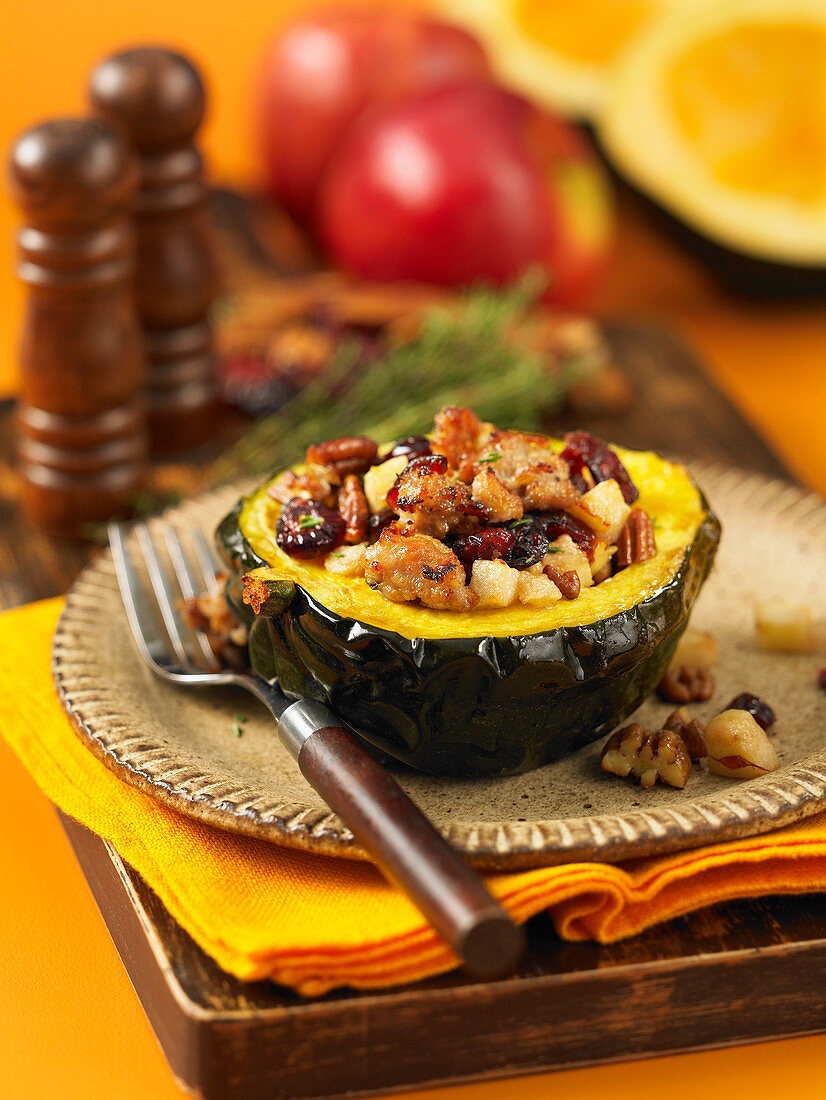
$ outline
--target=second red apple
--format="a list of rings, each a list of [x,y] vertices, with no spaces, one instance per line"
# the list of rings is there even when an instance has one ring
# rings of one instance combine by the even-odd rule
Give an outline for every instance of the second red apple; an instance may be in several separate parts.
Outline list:
[[[365,278],[408,279],[447,285],[467,285],[481,280],[503,285],[532,267],[542,267],[548,275],[548,300],[575,307],[585,302],[604,265],[611,236],[611,196],[604,172],[584,135],[515,95],[486,84],[476,83],[436,90],[370,113],[354,124],[327,167],[319,195],[316,229],[333,262]]]

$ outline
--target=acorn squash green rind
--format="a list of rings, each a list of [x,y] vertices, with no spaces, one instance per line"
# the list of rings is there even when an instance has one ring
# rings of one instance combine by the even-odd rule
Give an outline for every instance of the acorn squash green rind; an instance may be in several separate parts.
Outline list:
[[[268,678],[277,677],[286,692],[326,702],[374,748],[428,773],[462,776],[502,775],[528,770],[558,758],[606,734],[635,709],[656,687],[686,626],[693,601],[710,570],[719,540],[720,524],[701,495],[704,516],[673,577],[662,588],[628,609],[585,626],[568,626],[526,635],[472,638],[406,638],[390,630],[336,614],[314,599],[299,583],[292,604],[276,617],[255,619],[250,646],[251,667]],[[238,524],[242,501],[217,529],[218,543],[233,575],[267,564],[250,548]]]

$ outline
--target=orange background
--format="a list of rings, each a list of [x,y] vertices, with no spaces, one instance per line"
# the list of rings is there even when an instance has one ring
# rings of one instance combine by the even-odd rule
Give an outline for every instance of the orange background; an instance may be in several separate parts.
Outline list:
[[[11,1100],[37,1100],[58,1095],[63,1100],[171,1100],[181,1096],[158,1049],[51,807],[0,741],[0,774],[5,779],[0,821],[0,1093]],[[125,44],[158,43],[184,49],[198,61],[208,77],[212,103],[203,145],[217,179],[247,185],[256,179],[248,113],[251,73],[263,42],[286,13],[304,6],[299,0],[238,0],[230,5],[211,0],[72,0],[43,0],[36,5],[7,0],[0,12],[0,145],[5,153],[17,131],[49,116],[82,112],[87,75],[97,58]],[[632,205],[623,204],[615,262],[596,306],[601,313],[673,322],[709,365],[712,372],[804,481],[826,492],[826,313],[823,302],[804,304],[752,303],[722,292],[704,268],[649,225]],[[550,1076],[427,1092],[432,1100],[503,1100],[518,1093],[526,1100],[553,1095],[560,1100],[598,1097],[643,1100],[668,1090],[671,1100],[692,1100],[706,1092],[762,1100],[782,1095],[817,1095],[821,1089],[826,1036],[634,1064],[570,1071]],[[15,211],[5,194],[0,201],[0,391],[13,382],[14,341],[23,298],[12,275]]]

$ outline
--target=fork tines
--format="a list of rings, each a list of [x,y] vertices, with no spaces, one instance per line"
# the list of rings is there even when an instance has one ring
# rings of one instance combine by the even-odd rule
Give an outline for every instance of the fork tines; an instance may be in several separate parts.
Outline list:
[[[139,650],[146,661],[169,672],[203,670],[217,672],[220,667],[205,633],[188,626],[181,613],[181,604],[204,592],[218,592],[219,586],[216,574],[221,569],[201,531],[194,527],[181,533],[167,521],[157,520],[149,524],[140,521],[131,528],[134,539],[128,537],[122,525],[111,523],[108,530],[115,569],[130,628]],[[142,576],[147,579],[153,599],[149,597]]]

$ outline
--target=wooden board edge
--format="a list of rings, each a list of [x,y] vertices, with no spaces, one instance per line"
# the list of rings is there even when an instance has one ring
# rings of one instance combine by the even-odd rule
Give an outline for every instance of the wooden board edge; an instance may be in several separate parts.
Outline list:
[[[411,1089],[471,1082],[813,1034],[826,1030],[826,982],[820,995],[800,988],[800,970],[826,974],[826,939],[612,967],[602,970],[524,977],[495,983],[428,989],[420,986],[242,1013],[210,1013],[186,997],[164,955],[162,943],[133,885],[133,873],[102,840],[62,814],[61,820],[149,1022],[181,1088],[206,1100],[259,1100],[291,1097],[312,1100],[387,1094]],[[653,1006],[650,1015],[630,1010],[634,1006]],[[414,1052],[428,1050],[424,1065]],[[732,1013],[738,1003],[749,1009]]]

